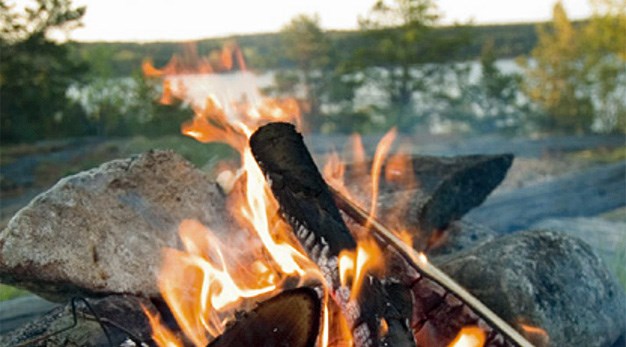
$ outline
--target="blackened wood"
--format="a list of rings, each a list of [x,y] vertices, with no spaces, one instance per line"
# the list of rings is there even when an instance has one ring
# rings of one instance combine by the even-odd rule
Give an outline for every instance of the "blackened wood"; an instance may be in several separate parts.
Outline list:
[[[518,230],[522,230],[544,219],[561,217],[573,217],[594,216],[626,205],[626,194],[624,188],[624,183],[626,176],[626,163],[620,162],[569,174],[544,183],[529,186],[490,197],[483,205],[469,213],[465,218],[472,221],[485,225],[501,233],[508,233]]]
[[[479,326],[487,335],[486,346],[533,346],[521,336],[521,335],[468,292],[411,248],[405,244],[389,230],[377,221],[368,218],[368,213],[336,191],[331,189],[334,198],[338,207],[356,221],[363,224],[367,223],[376,236],[388,245],[387,253],[396,255],[393,264],[401,275],[401,282],[406,283],[411,282],[413,298],[413,309],[412,326],[416,334],[418,345],[445,346],[456,336],[462,327],[470,325]]]
[[[321,310],[321,302],[315,290],[308,288],[298,288],[291,290],[285,291],[269,300],[262,302],[253,310],[240,317],[220,336],[207,346],[212,347],[229,347],[248,346],[271,347],[314,347],[320,330]]]
[[[341,308],[352,331],[356,346],[376,346],[385,343],[385,339],[391,337],[395,340],[401,341],[400,346],[414,346],[413,336],[405,320],[398,315],[399,309],[390,310],[386,308],[392,304],[382,282],[371,276],[365,279],[359,295],[354,300],[350,299],[350,288],[341,285],[338,270],[338,256],[341,251],[355,251],[356,243],[340,214],[326,185],[303,142],[302,137],[290,123],[271,123],[258,129],[250,139],[250,147],[255,158],[270,184],[271,189],[280,206],[281,213],[292,227],[299,241],[312,259],[318,264],[325,276],[333,298]],[[387,335],[381,337],[380,330],[382,320],[386,320],[390,330]]]
[[[395,181],[412,182],[412,184],[399,184],[386,180],[385,175],[381,175],[379,187],[380,191],[377,201],[379,219],[387,226],[412,232],[415,250],[425,250],[436,232],[445,228],[452,222],[459,219],[469,211],[482,203],[493,190],[502,182],[513,161],[513,155],[509,154],[500,155],[474,155],[451,157],[414,156],[409,159],[410,166],[405,172],[395,173]],[[346,167],[346,184],[349,190],[359,192],[359,187],[351,183],[359,181],[360,187],[369,185],[372,177],[365,177],[365,182],[357,176],[363,164],[355,163]],[[369,206],[370,196],[361,196],[360,202],[367,201],[361,206]],[[387,172],[386,163],[380,172]],[[369,168],[372,163],[366,163],[365,167]]]
[[[328,248],[328,256],[338,256],[340,251],[356,249],[356,244],[344,223],[339,212],[335,206],[332,197],[311,156],[307,150],[302,140],[302,136],[296,132],[294,126],[288,123],[272,123],[258,129],[250,139],[250,145],[255,158],[269,181],[273,192],[289,222],[309,231],[313,231],[314,241],[304,245],[307,251],[312,251],[312,246],[326,244]]]

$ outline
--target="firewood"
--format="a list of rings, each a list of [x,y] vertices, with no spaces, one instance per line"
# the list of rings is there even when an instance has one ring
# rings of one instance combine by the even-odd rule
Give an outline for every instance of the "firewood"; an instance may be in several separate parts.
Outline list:
[[[508,324],[453,280],[410,247],[405,244],[392,232],[377,221],[369,218],[368,213],[336,191],[330,189],[338,207],[357,222],[368,225],[376,236],[384,243],[388,245],[389,252],[397,255],[402,259],[396,259],[396,264],[405,275],[404,281],[413,281],[412,286],[414,301],[412,327],[417,333],[418,344],[422,343],[431,346],[446,346],[463,326],[474,325],[480,327],[486,334],[486,346],[533,346]]]
[[[317,293],[314,289],[304,287],[285,291],[264,302],[259,303],[256,308],[240,317],[220,336],[210,343],[207,347],[224,347],[247,346],[272,347],[311,347],[315,346],[320,328],[321,312],[321,302]]]
[[[271,189],[279,204],[282,215],[292,227],[299,241],[312,259],[316,262],[324,274],[333,298],[341,308],[352,331],[355,346],[375,346],[386,344],[392,339],[397,346],[410,346],[415,344],[408,322],[408,317],[401,316],[402,308],[394,308],[385,282],[369,275],[364,281],[358,296],[352,300],[349,286],[341,286],[338,268],[338,257],[341,251],[355,251],[357,245],[334,202],[327,186],[303,142],[301,135],[295,131],[295,127],[287,123],[272,123],[259,128],[250,139],[250,146],[256,160],[270,183]],[[388,329],[385,335],[381,333],[381,328],[384,324]]]

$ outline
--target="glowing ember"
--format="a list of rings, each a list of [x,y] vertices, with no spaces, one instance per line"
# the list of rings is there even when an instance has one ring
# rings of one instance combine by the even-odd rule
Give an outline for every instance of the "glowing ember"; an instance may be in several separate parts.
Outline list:
[[[548,333],[543,329],[539,327],[525,324],[519,324],[529,341],[530,341],[536,346],[540,347],[544,346],[548,346],[550,339]]]
[[[486,338],[485,332],[481,329],[472,325],[467,327],[463,327],[457,336],[449,345],[449,347],[480,347],[484,346]]]

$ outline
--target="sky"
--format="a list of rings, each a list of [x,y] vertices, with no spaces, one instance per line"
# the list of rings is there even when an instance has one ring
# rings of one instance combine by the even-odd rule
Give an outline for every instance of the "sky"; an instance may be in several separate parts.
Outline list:
[[[76,41],[138,41],[145,42],[163,40],[192,40],[213,37],[262,32],[277,32],[297,14],[319,14],[322,29],[356,29],[358,16],[367,14],[369,8],[374,4],[375,0],[173,0],[73,0],[74,5],[85,5],[88,11],[83,19],[84,26],[73,31],[69,36]],[[443,15],[442,24],[472,21],[477,24],[522,22],[548,20],[551,16],[551,11],[554,1],[544,0],[434,0]],[[570,18],[575,19],[588,17],[591,12],[588,0],[561,0]],[[8,2],[24,3],[30,0],[14,0]]]

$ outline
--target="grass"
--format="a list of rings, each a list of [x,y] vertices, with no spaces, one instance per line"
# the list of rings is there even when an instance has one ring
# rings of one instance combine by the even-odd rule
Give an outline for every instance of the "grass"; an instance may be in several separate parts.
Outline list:
[[[29,294],[29,292],[24,290],[13,287],[8,285],[2,284],[0,284],[0,302],[27,295]]]

